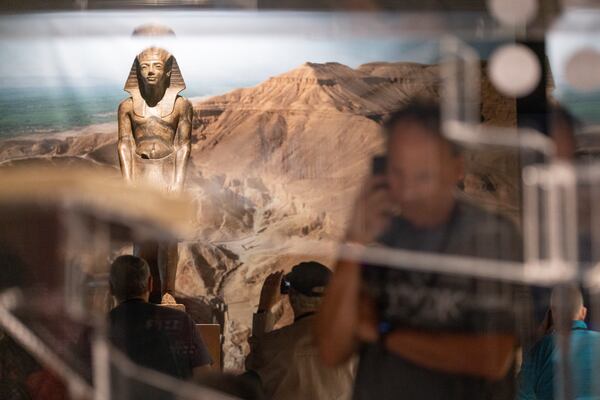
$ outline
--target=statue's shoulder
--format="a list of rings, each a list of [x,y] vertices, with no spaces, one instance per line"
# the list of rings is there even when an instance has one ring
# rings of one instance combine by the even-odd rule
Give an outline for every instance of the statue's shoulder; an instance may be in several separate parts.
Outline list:
[[[133,100],[130,96],[120,102],[118,108],[119,113],[126,113],[130,112],[133,108]]]
[[[175,103],[175,107],[178,111],[183,112],[188,110],[192,108],[192,105],[190,101],[184,97],[178,95],[176,98]]]

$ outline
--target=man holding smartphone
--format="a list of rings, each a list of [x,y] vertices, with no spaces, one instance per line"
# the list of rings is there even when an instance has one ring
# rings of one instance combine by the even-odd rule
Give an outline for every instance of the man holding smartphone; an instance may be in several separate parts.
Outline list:
[[[353,370],[351,361],[334,368],[329,368],[323,365],[319,358],[312,334],[314,321],[314,314],[320,305],[325,288],[332,274],[326,266],[314,261],[296,264],[286,276],[280,271],[269,274],[262,287],[258,309],[253,318],[252,335],[249,339],[251,350],[246,360],[246,370],[255,372],[259,377],[267,399],[287,400],[302,399],[349,399],[352,391]],[[274,326],[282,316],[282,295],[287,295],[294,314],[294,322],[290,325],[274,330]]]
[[[513,285],[484,278],[411,270],[410,265],[395,270],[384,265],[373,266],[342,259],[338,262],[317,319],[317,340],[323,360],[330,365],[337,365],[358,352],[360,358],[354,393],[354,399],[424,399],[433,400],[512,399],[514,395],[514,354],[518,344],[517,317],[514,313],[514,301],[520,291]],[[440,132],[440,113],[437,105],[413,103],[392,115],[384,127],[387,140],[385,172],[371,177],[360,194],[347,233],[346,242],[365,249],[372,244],[417,252],[512,261],[521,261],[521,239],[515,227],[506,219],[458,199],[457,186],[463,175],[463,159],[458,149]]]

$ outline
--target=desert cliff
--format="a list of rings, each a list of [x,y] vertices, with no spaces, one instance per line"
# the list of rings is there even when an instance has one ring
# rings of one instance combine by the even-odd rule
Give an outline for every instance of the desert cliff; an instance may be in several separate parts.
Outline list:
[[[336,252],[329,242],[342,237],[356,191],[369,170],[372,156],[381,151],[383,144],[379,131],[381,121],[392,111],[413,98],[438,99],[441,85],[439,66],[408,63],[369,63],[354,69],[338,63],[315,64],[306,63],[296,69],[269,79],[254,87],[240,89],[204,100],[194,100],[193,141],[186,189],[196,201],[195,237],[180,245],[177,288],[182,296],[201,298],[208,302],[219,298],[229,307],[226,325],[225,366],[232,369],[242,368],[252,313],[257,303],[261,284],[268,273],[278,269],[288,270],[294,263],[307,259],[317,259],[331,266]],[[76,165],[83,164],[112,169],[116,179],[120,179],[116,149],[117,127],[115,122],[47,136],[31,135],[0,141],[0,165],[7,166],[34,162]],[[516,214],[518,195],[514,158],[501,151],[467,154],[468,170],[463,189],[467,195],[510,214]],[[485,80],[483,84],[482,114],[485,122],[506,126],[514,122],[514,103],[500,97]],[[315,248],[313,241],[327,243],[321,248]]]

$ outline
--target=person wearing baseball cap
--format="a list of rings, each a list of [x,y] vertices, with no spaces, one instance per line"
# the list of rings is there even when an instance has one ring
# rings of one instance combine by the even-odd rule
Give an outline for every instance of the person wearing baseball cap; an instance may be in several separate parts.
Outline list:
[[[246,369],[258,374],[267,399],[328,399],[347,398],[351,396],[354,373],[354,361],[335,368],[326,367],[322,364],[312,337],[313,317],[321,302],[322,297],[331,275],[330,269],[317,261],[306,261],[293,266],[290,272],[284,275],[283,271],[274,272],[267,277],[262,288],[257,313],[254,314],[252,335],[249,340],[251,350],[246,360]],[[283,296],[287,297],[294,314],[294,322],[290,325],[274,330],[274,326],[280,319],[283,313]]]
[[[310,297],[320,297],[322,296],[331,276],[331,271],[323,265],[314,261],[310,261],[308,262],[303,262],[294,266],[291,271],[291,272],[284,276],[284,282],[288,282],[290,287],[301,294]]]

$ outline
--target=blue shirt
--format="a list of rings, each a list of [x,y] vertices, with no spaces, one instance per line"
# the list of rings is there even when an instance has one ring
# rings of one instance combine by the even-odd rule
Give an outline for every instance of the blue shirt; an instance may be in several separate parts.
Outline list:
[[[600,385],[595,384],[594,373],[600,366],[600,361],[596,356],[600,348],[600,333],[588,329],[584,321],[573,321],[570,339],[570,361],[574,395],[576,399],[600,399]],[[520,375],[520,385],[518,395],[518,400],[549,400],[554,399],[554,366],[559,359],[559,353],[555,343],[556,335],[554,333],[545,336],[534,346],[524,360]]]

